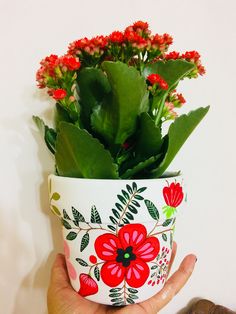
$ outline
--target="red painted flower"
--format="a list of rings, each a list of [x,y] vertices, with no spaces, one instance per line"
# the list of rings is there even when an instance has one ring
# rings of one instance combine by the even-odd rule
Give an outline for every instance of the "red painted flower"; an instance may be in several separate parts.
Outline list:
[[[63,89],[56,89],[58,90],[54,90],[52,96],[55,100],[60,100],[65,98],[67,94],[67,92]]]
[[[77,293],[84,297],[95,294],[98,292],[98,286],[96,282],[94,281],[90,275],[83,273],[81,273],[79,278],[80,280],[80,289]]]
[[[101,269],[101,276],[104,283],[111,287],[117,286],[124,280],[126,280],[129,286],[136,288],[141,287],[146,281],[149,275],[150,271],[147,263],[155,259],[159,252],[160,248],[160,244],[158,239],[154,237],[147,237],[147,232],[145,226],[138,224],[134,224],[130,225],[126,225],[120,229],[117,236],[113,234],[109,233],[104,234],[98,237],[95,242],[95,249],[99,258],[105,261]]]
[[[169,187],[164,187],[163,191],[163,195],[166,203],[167,205],[174,208],[178,207],[181,203],[183,199],[184,195],[182,188],[179,183],[176,183],[172,182]]]

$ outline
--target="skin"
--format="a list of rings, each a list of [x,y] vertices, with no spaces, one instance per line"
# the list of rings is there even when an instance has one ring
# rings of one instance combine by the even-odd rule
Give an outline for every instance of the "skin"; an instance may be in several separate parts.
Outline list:
[[[162,290],[151,298],[141,303],[127,306],[120,308],[102,305],[87,300],[76,293],[71,286],[67,272],[64,254],[58,254],[52,268],[50,284],[48,290],[48,313],[51,314],[126,314],[157,314],[164,306],[170,302],[173,298],[184,286],[190,277],[192,273],[197,259],[195,255],[191,254],[185,257],[181,263],[178,269],[167,281]],[[174,242],[170,265],[170,269],[176,254],[177,246]]]

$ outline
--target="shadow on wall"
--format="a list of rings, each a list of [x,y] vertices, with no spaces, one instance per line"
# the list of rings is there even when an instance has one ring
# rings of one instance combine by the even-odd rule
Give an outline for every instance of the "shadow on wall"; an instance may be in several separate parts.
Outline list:
[[[28,172],[24,158],[26,152],[22,150],[22,152],[18,159],[18,174],[21,181],[20,202],[19,207],[21,211],[21,217],[27,224],[32,231],[33,254],[35,258],[33,267],[29,270],[27,275],[23,279],[16,295],[15,302],[14,314],[23,313],[47,313],[46,304],[46,294],[49,281],[51,268],[57,253],[63,251],[62,244],[62,237],[60,223],[57,218],[53,215],[49,209],[48,190],[48,186],[47,179],[49,174],[53,172],[54,166],[51,158],[50,158],[43,140],[40,135],[36,130],[31,130],[29,137],[33,135],[35,142],[38,147],[37,158],[42,167],[41,176],[41,185],[38,180],[35,180],[36,184],[34,187],[32,184],[32,167],[30,167],[31,174]],[[27,116],[27,125],[33,125],[32,118]],[[50,253],[45,251],[49,247],[54,247]],[[36,178],[41,173],[36,166],[37,171]],[[40,204],[39,208],[33,204]],[[36,158],[32,162],[37,162]],[[33,200],[38,198],[38,202]],[[34,302],[29,302],[29,300],[34,300]],[[32,154],[31,150],[28,154]],[[32,208],[32,202],[34,207]]]

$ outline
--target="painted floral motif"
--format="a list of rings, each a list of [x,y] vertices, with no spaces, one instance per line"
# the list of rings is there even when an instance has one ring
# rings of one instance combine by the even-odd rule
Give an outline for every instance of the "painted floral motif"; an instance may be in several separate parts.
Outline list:
[[[144,284],[149,276],[150,271],[147,263],[155,259],[159,252],[160,248],[160,244],[158,239],[154,237],[147,237],[147,232],[145,227],[140,224],[134,224],[130,225],[127,225],[121,228],[116,237],[116,235],[109,233],[104,234],[98,237],[95,242],[95,249],[99,258],[105,261],[101,269],[101,276],[104,283],[111,287],[115,287],[125,280],[130,287],[138,288]]]
[[[84,297],[95,294],[98,292],[98,286],[95,280],[88,274],[83,273],[79,275],[80,285],[80,289],[77,293]]]
[[[180,183],[173,182],[169,185],[168,183],[168,186],[163,188],[163,196],[166,203],[166,206],[163,207],[163,211],[166,215],[166,218],[170,218],[176,211],[176,208],[182,203],[184,195],[182,188],[180,184]]]
[[[72,280],[76,280],[77,279],[77,275],[76,271],[74,267],[70,261],[69,259],[70,255],[70,249],[68,244],[65,240],[64,243],[64,251],[66,260],[67,268],[69,276]]]

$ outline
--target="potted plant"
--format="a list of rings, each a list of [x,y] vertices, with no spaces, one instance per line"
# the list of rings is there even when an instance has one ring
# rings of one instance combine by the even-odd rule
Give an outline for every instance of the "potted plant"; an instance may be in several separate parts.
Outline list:
[[[158,292],[163,286],[167,276],[174,232],[176,211],[185,198],[183,179],[180,173],[166,173],[168,167],[186,140],[206,114],[209,108],[199,108],[187,114],[178,116],[175,110],[185,103],[184,97],[176,91],[179,82],[186,78],[195,78],[206,73],[197,51],[181,53],[167,51],[172,42],[172,36],[166,35],[152,34],[146,22],[138,21],[121,32],[116,30],[108,36],[98,36],[91,39],[85,38],[70,43],[67,54],[61,57],[52,54],[41,61],[41,66],[37,73],[38,88],[47,88],[48,94],[55,99],[55,121],[54,128],[48,126],[38,117],[33,118],[42,132],[47,146],[55,157],[55,174],[49,176],[50,205],[53,213],[59,217],[63,225],[64,245],[67,266],[72,286],[80,295],[97,302],[119,306],[143,301]],[[163,125],[169,123],[168,132],[163,132]]]

